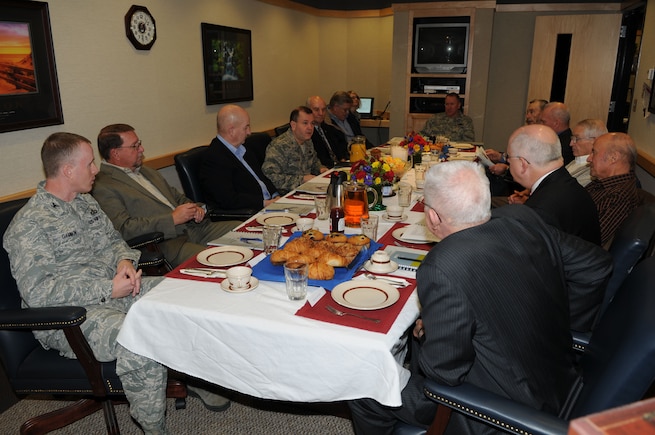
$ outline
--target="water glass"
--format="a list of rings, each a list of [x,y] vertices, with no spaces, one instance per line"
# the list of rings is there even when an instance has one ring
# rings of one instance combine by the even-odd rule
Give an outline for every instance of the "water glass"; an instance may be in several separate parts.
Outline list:
[[[421,181],[425,179],[425,174],[427,167],[427,165],[422,164],[415,167],[415,180],[417,181]]]
[[[284,270],[287,296],[291,300],[301,300],[305,299],[307,294],[308,274],[308,266],[306,263],[296,262],[291,263],[287,262],[284,266]]]
[[[282,226],[276,225],[264,225],[262,234],[263,244],[263,248],[264,252],[268,255],[277,250],[279,245],[280,240],[282,231]]]
[[[320,220],[327,220],[329,216],[329,211],[327,203],[327,197],[316,197],[314,200],[316,209],[317,219]]]
[[[398,197],[398,205],[402,207],[409,207],[411,202],[412,185],[405,183],[399,183],[398,192],[397,191]]]
[[[369,217],[365,217],[361,218],[361,224],[362,234],[367,236],[370,240],[377,241],[377,234],[379,218],[378,216],[370,214]]]

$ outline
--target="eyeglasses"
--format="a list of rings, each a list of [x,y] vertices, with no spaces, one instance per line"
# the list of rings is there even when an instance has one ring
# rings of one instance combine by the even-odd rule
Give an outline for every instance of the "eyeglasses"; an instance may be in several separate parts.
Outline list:
[[[527,159],[521,156],[514,156],[506,155],[506,158],[507,160],[512,159],[523,159],[529,166],[530,162]]]
[[[571,142],[575,142],[585,140],[592,140],[597,138],[595,137],[585,137],[571,136]]]
[[[135,144],[128,146],[124,146],[118,147],[116,148],[131,149],[137,149],[142,146],[142,141],[140,140],[134,143]]]

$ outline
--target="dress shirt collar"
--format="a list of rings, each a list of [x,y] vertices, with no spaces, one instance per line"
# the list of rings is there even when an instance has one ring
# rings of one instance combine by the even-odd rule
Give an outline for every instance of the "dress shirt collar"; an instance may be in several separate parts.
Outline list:
[[[246,151],[245,147],[242,145],[238,147],[236,147],[230,144],[219,134],[217,134],[217,139],[229,150],[236,156],[240,159],[243,158],[244,155]]]
[[[590,185],[590,188],[594,188],[607,189],[620,185],[628,181],[634,181],[636,184],[634,172],[628,172],[630,173],[617,175],[600,179],[594,179]]]
[[[575,163],[582,166],[587,164],[587,161],[588,155],[584,155],[586,156],[576,156],[574,160],[575,160]]]

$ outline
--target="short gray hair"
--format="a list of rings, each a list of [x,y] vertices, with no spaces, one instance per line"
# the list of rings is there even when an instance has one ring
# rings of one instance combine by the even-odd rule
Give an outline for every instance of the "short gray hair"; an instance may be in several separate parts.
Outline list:
[[[578,126],[582,128],[587,136],[590,137],[596,138],[609,132],[604,121],[599,119],[584,119],[576,124],[576,128]]]
[[[510,140],[510,145],[512,145],[513,153],[518,157],[522,157],[532,165],[539,167],[543,167],[548,163],[562,158],[561,144],[557,134],[548,127],[542,127],[552,131],[552,134],[541,135],[531,134],[529,129],[521,128]],[[550,137],[549,141],[546,137]]]
[[[425,204],[436,211],[444,222],[456,226],[468,225],[486,221],[490,218],[491,193],[488,180],[481,165],[471,162],[461,160],[442,163],[433,166],[427,171],[424,189]]]

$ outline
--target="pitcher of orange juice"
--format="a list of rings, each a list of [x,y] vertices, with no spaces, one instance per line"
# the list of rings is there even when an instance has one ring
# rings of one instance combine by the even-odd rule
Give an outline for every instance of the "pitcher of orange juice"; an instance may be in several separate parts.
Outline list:
[[[343,183],[344,195],[344,201],[345,223],[346,227],[360,227],[360,219],[363,217],[368,219],[369,213],[369,207],[370,207],[376,204],[378,196],[376,190],[363,184],[355,182],[348,182]],[[373,193],[373,201],[369,203],[368,198],[367,191]]]
[[[353,138],[353,140],[349,146],[350,160],[351,163],[354,163],[360,160],[364,160],[366,157],[366,137],[359,135]]]

